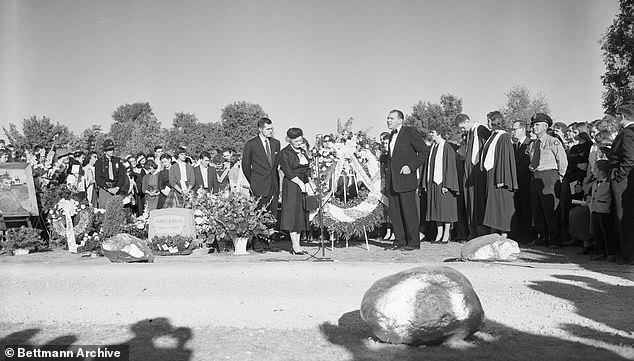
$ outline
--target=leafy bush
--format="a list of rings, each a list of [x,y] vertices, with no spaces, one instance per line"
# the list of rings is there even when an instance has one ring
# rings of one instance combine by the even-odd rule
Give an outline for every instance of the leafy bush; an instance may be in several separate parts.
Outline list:
[[[123,232],[126,221],[126,214],[123,203],[123,196],[117,195],[111,198],[107,205],[102,225],[101,238],[106,239]]]
[[[42,230],[22,226],[19,228],[12,228],[6,231],[6,235],[5,239],[0,241],[0,245],[3,250],[12,251],[16,249],[22,249],[37,250],[42,248],[45,246],[45,242],[41,235]]]

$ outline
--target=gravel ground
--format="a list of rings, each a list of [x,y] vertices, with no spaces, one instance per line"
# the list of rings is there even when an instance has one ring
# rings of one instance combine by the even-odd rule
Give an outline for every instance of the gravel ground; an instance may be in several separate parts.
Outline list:
[[[613,360],[634,359],[634,267],[594,261],[576,254],[580,249],[567,248],[553,252],[543,248],[523,249],[519,260],[511,263],[454,262],[462,244],[436,245],[424,243],[420,251],[383,251],[381,240],[370,240],[369,252],[361,242],[329,249],[325,254],[335,262],[315,262],[315,257],[290,255],[286,250],[290,245],[282,241],[273,245],[282,250],[239,256],[224,254],[208,254],[203,249],[189,256],[157,257],[154,264],[114,264],[103,258],[80,257],[59,250],[25,256],[0,257],[0,344],[130,345],[132,360],[453,360],[539,360]],[[432,347],[413,347],[376,342],[360,319],[358,308],[364,293],[376,279],[422,264],[448,265],[463,273],[471,282],[480,298],[487,317],[486,327],[465,342]],[[306,249],[321,257],[317,244],[308,244]]]

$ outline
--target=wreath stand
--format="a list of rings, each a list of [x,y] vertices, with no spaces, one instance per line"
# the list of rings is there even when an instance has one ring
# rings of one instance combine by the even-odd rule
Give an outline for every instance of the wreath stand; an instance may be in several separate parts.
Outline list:
[[[322,189],[321,184],[321,180],[319,176],[320,164],[319,157],[315,157],[317,186],[318,190],[317,195],[319,203],[319,208],[318,212],[320,229],[319,242],[322,255],[321,257],[314,257],[314,262],[334,262],[334,260],[330,258],[325,256],[324,236],[323,213],[323,206],[324,206]],[[323,141],[323,137],[320,133],[316,137],[316,144],[320,146]],[[331,247],[331,251],[334,252],[334,240]]]
[[[340,175],[340,177],[343,177],[343,191],[344,203],[348,202],[347,201],[347,190],[348,186],[347,183],[348,179],[347,175]],[[369,251],[369,241],[366,227],[363,226],[364,235],[366,247],[366,250]],[[323,233],[323,220],[321,212],[322,212],[321,207],[321,195],[319,196],[320,202],[320,225],[322,228],[321,232]],[[354,179],[353,183],[358,195],[359,191],[355,175],[353,175],[349,178]],[[331,248],[334,253],[334,238],[331,234]],[[336,180],[334,179],[334,175],[333,173],[332,183],[335,188],[338,183],[338,179]],[[349,239],[345,239],[346,244],[345,247],[349,249]],[[321,188],[319,188],[320,192],[321,194]],[[320,181],[319,177],[316,178]]]

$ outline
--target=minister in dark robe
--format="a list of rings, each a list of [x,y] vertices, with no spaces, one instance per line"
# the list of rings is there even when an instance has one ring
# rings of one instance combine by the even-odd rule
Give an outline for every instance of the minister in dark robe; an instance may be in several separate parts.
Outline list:
[[[499,111],[494,111],[487,114],[489,126],[492,130],[491,135],[483,147],[481,165],[487,176],[486,204],[483,222],[485,226],[490,227],[492,232],[499,233],[505,237],[510,230],[511,218],[515,212],[514,193],[518,187],[516,168],[515,153],[511,137],[505,130],[505,119]]]
[[[436,130],[432,130],[429,135],[434,143],[431,148],[429,157],[422,175],[422,184],[427,193],[426,212],[426,220],[436,222],[437,232],[435,239],[432,243],[448,243],[451,235],[451,224],[458,221],[457,204],[457,195],[460,191],[458,179],[456,159],[456,154],[453,148]]]
[[[485,126],[472,120],[465,114],[459,114],[455,119],[455,125],[463,131],[467,133],[465,159],[464,163],[465,167],[464,179],[464,194],[469,226],[469,239],[489,233],[483,224],[486,202],[486,173],[480,167],[481,150],[491,133]]]

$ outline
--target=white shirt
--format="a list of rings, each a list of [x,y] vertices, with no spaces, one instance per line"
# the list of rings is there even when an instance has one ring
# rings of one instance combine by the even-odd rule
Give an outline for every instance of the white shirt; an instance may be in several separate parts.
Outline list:
[[[200,169],[203,181],[203,188],[208,189],[208,167],[203,167],[201,164]]]
[[[177,163],[179,167],[180,173],[180,182],[181,188],[183,191],[187,190],[187,186],[186,183],[188,179],[187,178],[186,163],[181,161],[177,160],[176,164]]]
[[[269,146],[269,150],[270,148],[270,138],[268,138],[264,136],[261,134],[258,135],[258,136],[260,139],[265,150],[266,152],[266,144],[268,140]]]
[[[398,126],[396,130],[396,133],[392,135],[392,138],[389,145],[390,151],[390,155],[391,157],[395,146],[396,141],[402,127],[402,125],[400,126]]]

